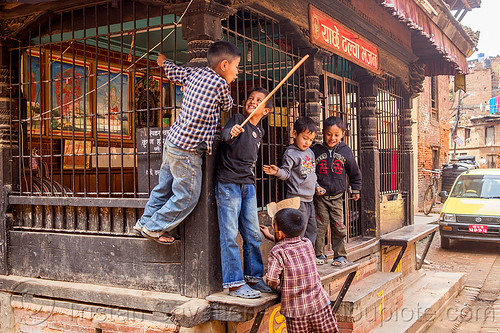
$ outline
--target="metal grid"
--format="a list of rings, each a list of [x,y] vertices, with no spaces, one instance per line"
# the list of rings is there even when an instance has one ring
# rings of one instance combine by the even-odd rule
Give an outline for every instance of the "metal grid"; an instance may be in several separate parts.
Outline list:
[[[142,131],[147,138],[152,130],[168,126],[169,120],[159,121],[164,116],[176,113],[178,105],[169,101],[172,88],[156,64],[156,53],[163,52],[173,61],[186,60],[185,50],[186,46],[174,24],[178,18],[165,12],[163,8],[130,1],[88,5],[53,14],[48,19],[29,31],[28,41],[11,50],[11,66],[20,66],[19,77],[10,85],[17,94],[10,97],[18,101],[21,117],[12,117],[13,127],[20,129],[19,149],[13,152],[22,188],[14,195],[29,196],[49,196],[132,198],[147,196],[152,187],[150,177],[146,177],[146,186],[142,190],[138,184],[137,175],[141,168],[151,171],[152,161],[160,159],[163,140],[163,130],[159,136],[160,142],[158,150],[151,151],[152,145],[148,144],[143,151],[135,149],[141,144],[135,132]],[[158,41],[165,41],[156,48],[152,48]]]
[[[348,62],[342,58],[335,55],[324,60],[323,65],[324,71],[323,90],[325,101],[324,113],[322,116],[322,120],[332,116],[337,116],[343,119],[348,128],[343,140],[352,150],[358,164],[360,164],[359,155],[359,86],[357,82],[353,80],[354,74]],[[360,213],[361,208],[358,202],[353,200],[346,193],[346,198],[344,212],[344,222],[348,229],[348,238],[352,239],[362,235]],[[346,76],[332,74],[332,71],[342,74]]]
[[[403,95],[401,87],[394,77],[385,75],[383,82],[379,84],[376,105],[378,115],[377,120],[377,130],[378,146],[380,158],[380,180],[381,194],[392,194],[401,193],[406,190],[403,187],[404,166],[403,145],[404,132],[403,113]]]
[[[243,107],[249,90],[259,86],[271,91],[296,63],[300,59],[299,52],[293,41],[276,21],[265,15],[251,10],[240,10],[234,15],[223,21],[223,33],[225,39],[237,45],[242,52],[240,64],[240,74],[236,83],[232,85],[232,94],[238,107],[237,112],[244,113]],[[305,75],[303,66],[277,91],[274,97],[274,107],[268,116],[262,120],[261,124],[265,131],[262,146],[256,166],[256,183],[258,206],[262,210],[267,203],[284,199],[284,184],[275,177],[266,175],[262,170],[262,164],[273,164],[280,165],[283,153],[287,145],[291,143],[291,133],[295,119],[304,113]],[[233,114],[223,117],[223,125]]]
[[[167,81],[156,63],[157,52],[162,52],[169,59],[179,64],[187,63],[187,42],[181,38],[179,17],[160,6],[132,1],[124,2],[117,1],[77,6],[71,9],[53,13],[28,31],[27,39],[11,50],[10,70],[19,74],[10,81],[11,98],[18,104],[11,112],[11,145],[16,175],[22,185],[12,193],[10,202],[17,205],[16,228],[119,235],[129,234],[151,190],[157,182],[156,170],[160,168],[165,131],[178,114],[182,93],[180,87]],[[242,51],[242,70],[237,81],[231,88],[236,105],[241,108],[250,88],[261,85],[270,91],[299,59],[299,51],[277,22],[259,13],[242,10],[222,22],[224,38],[237,44]],[[257,167],[257,183],[259,206],[284,198],[283,183],[262,173],[262,164],[280,164],[284,148],[288,145],[293,122],[304,109],[305,73],[301,67],[276,94],[274,111],[262,122],[266,132]],[[228,115],[222,115],[224,122],[237,110]],[[19,133],[19,146],[14,145]]]

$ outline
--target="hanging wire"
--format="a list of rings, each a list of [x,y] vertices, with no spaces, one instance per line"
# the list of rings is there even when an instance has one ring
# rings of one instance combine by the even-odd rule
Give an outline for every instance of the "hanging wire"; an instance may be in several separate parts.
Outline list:
[[[72,104],[77,101],[82,99],[92,93],[111,83],[112,81],[121,76],[122,75],[116,75],[116,76],[105,82],[100,86],[96,88],[91,90],[84,94],[64,104],[55,107],[42,113],[42,112],[37,116],[32,118],[32,121],[41,120],[43,115],[44,116],[60,108],[62,109],[65,106]],[[190,1],[186,8],[180,17],[178,21],[173,23],[174,26],[170,32],[159,42],[151,48],[140,57],[137,60],[124,70],[121,71],[122,73],[131,71],[131,68],[141,60],[148,54],[150,53],[163,43],[177,28],[180,23],[181,23],[183,18],[194,0],[190,0]],[[61,55],[65,52],[70,48],[71,44],[66,49]],[[153,67],[148,68],[161,68],[158,66]]]

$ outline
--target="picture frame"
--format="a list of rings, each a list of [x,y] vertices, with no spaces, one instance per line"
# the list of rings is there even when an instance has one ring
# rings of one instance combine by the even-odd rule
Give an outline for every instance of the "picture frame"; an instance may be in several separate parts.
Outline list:
[[[173,112],[173,108],[172,95],[173,86],[172,82],[164,78],[160,85],[161,78],[155,76],[154,79],[159,83],[154,87],[156,88],[155,92],[158,96],[157,100],[157,104],[155,106],[158,110],[158,118],[159,120],[157,125],[158,127],[169,128],[173,121],[172,116]],[[161,86],[161,91],[159,90]]]
[[[96,118],[95,125],[95,130],[98,137],[103,137],[118,138],[131,139],[132,127],[131,118],[129,75],[121,72],[119,68],[103,66],[98,65],[97,70],[95,84],[95,92],[96,106],[95,114]]]
[[[126,168],[133,168],[135,164],[134,163],[134,155],[135,149],[130,147],[98,147],[92,146],[92,154],[94,157],[91,162],[91,168],[119,168],[121,167]]]
[[[176,109],[177,108],[181,108],[183,95],[183,89],[182,85],[175,83],[175,87],[174,92],[175,90],[174,99],[175,104],[173,102],[172,105],[175,105]]]
[[[63,161],[63,169],[89,169],[90,167],[92,147],[92,141],[90,140],[82,141],[84,140],[64,140]]]
[[[49,128],[55,135],[60,134],[63,136],[83,136],[85,132],[90,136],[92,128],[92,120],[93,114],[90,105],[90,63],[85,63],[81,61],[53,55],[50,62],[49,69],[50,85],[49,83],[50,95],[48,106],[48,112]]]
[[[21,85],[23,93],[27,101],[27,119],[30,120],[27,124],[29,124],[27,129],[28,133],[35,134],[44,134],[45,129],[44,120],[46,118],[43,113],[44,91],[42,83],[42,80],[44,72],[44,63],[43,65],[44,54],[38,51],[29,49],[25,54],[23,52],[23,71],[22,75],[23,81]]]

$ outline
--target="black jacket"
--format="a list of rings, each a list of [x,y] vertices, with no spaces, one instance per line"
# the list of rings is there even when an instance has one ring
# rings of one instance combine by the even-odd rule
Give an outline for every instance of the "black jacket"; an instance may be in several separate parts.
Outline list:
[[[316,160],[316,173],[318,177],[317,181],[321,187],[326,189],[325,195],[330,196],[334,196],[344,192],[348,189],[349,184],[352,189],[352,193],[360,193],[362,179],[359,167],[354,157],[352,150],[342,141],[330,150],[321,143],[317,143],[312,147]]]
[[[245,131],[235,138],[231,138],[230,130],[236,124],[240,124],[246,119],[243,114],[237,113],[227,123],[221,133],[222,144],[221,145],[221,158],[218,164],[216,181],[224,183],[247,184],[254,184],[255,180],[254,168],[258,157],[258,153],[264,133],[264,129],[260,126],[254,126],[248,121],[244,126]]]

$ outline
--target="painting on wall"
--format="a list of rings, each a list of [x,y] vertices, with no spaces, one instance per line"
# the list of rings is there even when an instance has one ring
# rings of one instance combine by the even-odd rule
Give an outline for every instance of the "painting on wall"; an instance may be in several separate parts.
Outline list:
[[[161,84],[161,92],[160,89],[160,77],[155,77],[155,79],[158,83],[154,85],[155,88],[154,93],[158,95],[156,108],[158,108],[159,116],[161,120],[160,127],[168,128],[172,123],[172,84],[169,80],[163,79],[163,82]]]
[[[136,125],[138,128],[147,127],[155,127],[159,126],[158,121],[158,112],[154,109],[160,104],[159,99],[159,81],[152,76],[147,77],[145,76],[137,76],[134,88],[134,92],[136,115]]]
[[[65,140],[64,142],[63,165],[63,169],[88,169],[90,166],[90,157],[92,150],[92,141],[88,140],[87,141],[77,140]]]
[[[50,86],[51,90],[50,95],[50,113],[48,116],[50,120],[50,127],[52,131],[70,135],[74,134],[81,135],[85,132],[91,132],[91,125],[92,114],[89,101],[89,65],[84,67],[82,63],[76,61],[72,63],[67,62],[56,59],[56,61],[52,61],[50,67],[50,75],[51,81]]]
[[[182,85],[175,84],[175,106],[178,108],[180,108],[182,103],[183,93],[183,89]]]
[[[36,134],[43,130],[42,113],[42,97],[43,99],[41,80],[43,67],[41,65],[41,54],[38,52],[30,50],[24,58],[24,74],[23,76],[24,80],[22,86],[24,95],[27,101],[28,111],[28,119],[30,120],[27,124],[27,131]]]
[[[129,105],[129,78],[127,74],[118,73],[119,70],[110,69],[108,72],[106,67],[98,67],[96,83],[96,121],[97,127],[96,129],[98,134],[118,138],[122,137],[129,139],[131,131],[130,125],[131,113]]]

